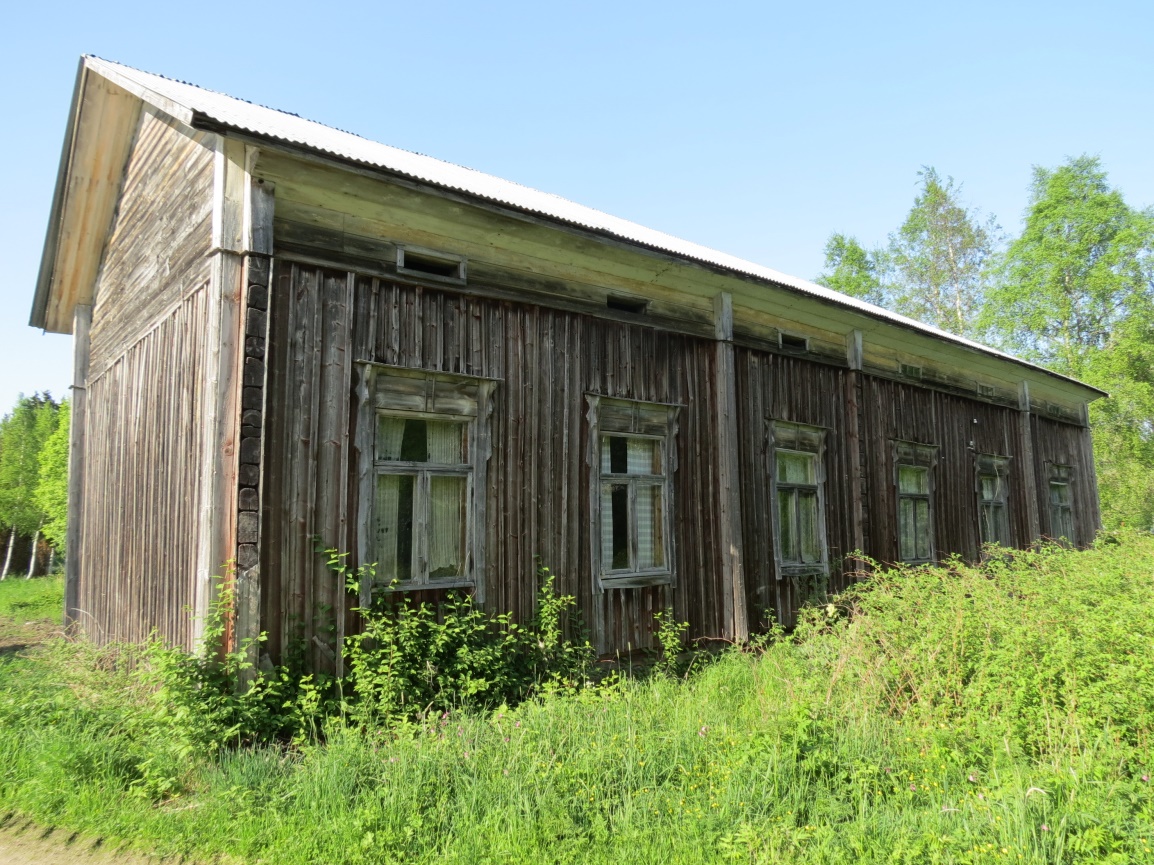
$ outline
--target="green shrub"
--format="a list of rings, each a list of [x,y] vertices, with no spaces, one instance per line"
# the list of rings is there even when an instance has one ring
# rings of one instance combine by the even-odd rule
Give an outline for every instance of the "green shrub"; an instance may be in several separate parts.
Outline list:
[[[510,614],[488,614],[474,605],[472,597],[450,593],[437,607],[424,603],[414,605],[399,595],[379,594],[371,607],[358,609],[363,621],[363,631],[346,638],[345,657],[347,672],[341,683],[346,708],[357,723],[368,726],[462,709],[490,709],[502,705],[514,705],[534,694],[548,690],[580,688],[586,681],[594,658],[589,642],[570,639],[564,635],[564,619],[574,614],[575,598],[555,594],[553,576],[542,568],[535,614],[525,626],[515,622]],[[348,578],[348,589],[357,589],[364,572],[344,573],[341,554],[329,550],[332,568]]]

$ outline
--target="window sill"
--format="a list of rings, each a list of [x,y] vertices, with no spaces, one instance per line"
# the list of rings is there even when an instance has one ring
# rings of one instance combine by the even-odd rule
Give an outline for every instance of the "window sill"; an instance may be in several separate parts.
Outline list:
[[[377,582],[373,584],[373,592],[386,592],[384,593],[457,589],[475,589],[476,581],[472,579],[460,578],[457,579],[436,579],[422,582],[410,581],[387,584]]]
[[[671,585],[673,581],[673,574],[668,570],[640,572],[601,574],[600,579],[601,590],[614,589],[637,588],[664,585]]]
[[[778,579],[790,577],[822,575],[820,576],[828,576],[829,570],[828,565],[824,563],[817,564],[778,564]]]

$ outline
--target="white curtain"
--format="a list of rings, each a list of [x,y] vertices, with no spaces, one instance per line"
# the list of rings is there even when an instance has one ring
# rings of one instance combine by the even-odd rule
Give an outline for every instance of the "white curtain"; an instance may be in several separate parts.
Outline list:
[[[459,465],[464,462],[462,445],[464,425],[457,423],[449,423],[428,421],[427,428],[428,461],[435,464],[446,465]]]
[[[383,474],[378,476],[375,506],[376,534],[377,578],[386,583],[403,577],[398,572],[398,543],[400,527],[399,507],[401,476]]]
[[[427,529],[429,557],[429,576],[434,578],[464,576],[464,538],[467,478],[459,476],[442,476],[432,475],[430,479],[429,519]]]

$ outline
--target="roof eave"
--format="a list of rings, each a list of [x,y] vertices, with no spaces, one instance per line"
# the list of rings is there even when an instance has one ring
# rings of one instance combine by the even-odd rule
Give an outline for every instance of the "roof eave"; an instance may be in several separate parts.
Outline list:
[[[70,172],[81,99],[87,76],[87,57],[82,57],[79,62],[77,72],[49,217],[29,323],[33,327],[47,329],[47,310],[55,272],[60,230],[68,177]]]
[[[835,297],[816,296],[788,283],[774,280],[742,270],[649,244],[605,230],[570,221],[551,214],[485,196],[471,191],[437,183],[428,179],[303,144],[299,142],[261,133],[246,127],[226,122],[203,112],[194,110],[190,119],[192,128],[223,134],[232,134],[257,142],[271,142],[279,147],[316,157],[335,164],[355,167],[381,176],[394,178],[452,196],[480,203],[486,206],[539,219],[570,230],[677,260],[718,273],[782,290],[814,302],[835,305],[888,326],[901,328],[924,337],[936,338],[932,332],[906,324],[887,315],[875,313],[849,301],[842,303]],[[948,344],[1043,374],[1068,386],[1073,386],[1087,393],[1090,401],[1108,396],[1107,392],[1065,375],[985,346],[952,340],[944,340]]]

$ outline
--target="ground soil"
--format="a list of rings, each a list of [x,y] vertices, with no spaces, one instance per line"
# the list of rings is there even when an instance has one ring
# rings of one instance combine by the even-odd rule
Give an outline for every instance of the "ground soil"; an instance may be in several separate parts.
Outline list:
[[[58,829],[46,829],[16,818],[0,818],[0,865],[176,865],[185,860],[144,857],[107,843],[98,838],[87,838]]]

